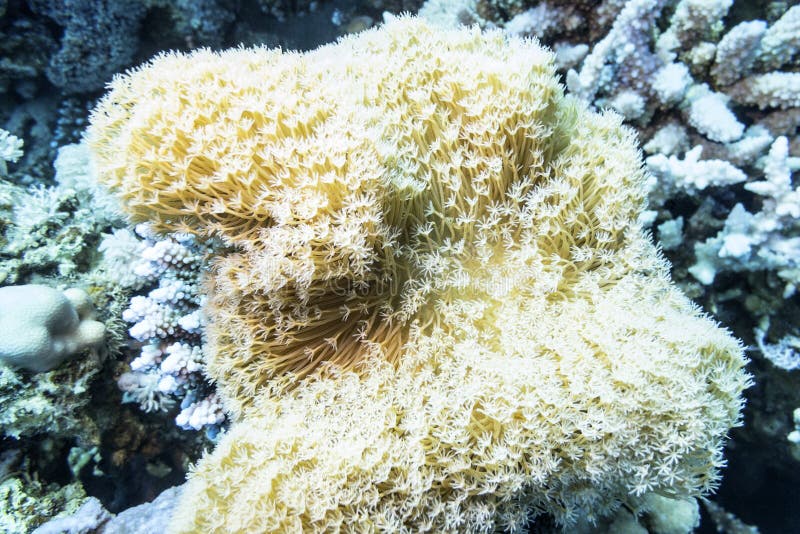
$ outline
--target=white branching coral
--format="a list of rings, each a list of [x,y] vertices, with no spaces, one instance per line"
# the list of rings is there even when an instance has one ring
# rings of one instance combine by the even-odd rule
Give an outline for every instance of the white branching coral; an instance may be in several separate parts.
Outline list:
[[[761,41],[758,56],[758,61],[764,69],[777,69],[782,67],[800,52],[800,6],[793,6],[786,11],[766,32]]]
[[[663,56],[678,52],[684,52],[687,60],[696,65],[706,65],[713,60],[716,50],[711,42],[723,28],[721,21],[733,3],[733,0],[679,0],[671,17],[669,27],[659,38],[658,46]]]
[[[204,428],[215,428],[222,424],[225,420],[224,408],[221,401],[214,392],[203,398],[182,403],[181,407],[181,411],[176,418],[176,424],[183,429],[189,429],[200,430]]]
[[[220,53],[168,54],[116,80],[94,114],[89,136],[102,177],[119,192],[135,219],[154,221],[159,229],[219,237],[227,247],[215,260],[209,278],[209,363],[221,400],[238,418],[213,453],[200,462],[187,487],[172,526],[178,532],[416,531],[457,532],[517,530],[544,513],[563,525],[612,514],[623,501],[636,508],[653,490],[686,498],[714,488],[725,432],[738,421],[746,379],[741,344],[700,313],[669,281],[667,267],[636,221],[644,203],[646,177],[632,135],[613,113],[596,114],[563,93],[554,76],[553,57],[533,42],[475,29],[437,31],[416,18],[403,18],[306,54],[240,49]],[[183,416],[187,424],[213,416],[214,398]]]
[[[199,293],[200,276],[208,250],[188,235],[173,235],[159,240],[145,224],[139,224],[136,231],[146,239],[139,239],[130,230],[119,230],[107,236],[101,244],[108,272],[106,276],[129,288],[141,289],[156,284],[146,295],[134,295],[121,318],[132,324],[128,334],[143,344],[140,354],[130,362],[131,371],[123,374],[118,381],[125,402],[137,402],[144,411],[166,411],[172,408],[177,400],[181,401],[181,411],[175,419],[180,428],[204,429],[213,437],[225,419],[221,404],[205,378],[205,359],[201,344],[201,333],[205,323],[201,308],[204,299]]]
[[[584,61],[580,71],[570,70],[567,74],[567,85],[572,93],[587,102],[592,102],[599,89],[603,88],[610,93],[615,93],[619,85],[643,88],[642,80],[652,78],[659,67],[659,61],[650,50],[648,44],[651,38],[651,29],[664,4],[663,0],[633,0],[626,3],[606,37],[596,44]]]
[[[551,5],[547,2],[542,2],[537,5],[516,15],[507,22],[504,27],[505,31],[511,35],[528,36],[535,36],[541,39],[546,38],[550,32],[567,29],[575,30],[580,21],[576,20],[570,16],[569,12],[558,6]]]
[[[7,167],[6,162],[16,162],[23,154],[23,140],[3,129],[0,129],[0,176],[4,176],[7,172]]]
[[[730,110],[727,103],[728,98],[721,93],[710,91],[706,85],[692,87],[687,96],[689,103],[688,122],[702,134],[714,141],[726,143],[740,139],[744,131],[744,126]]]
[[[800,73],[792,72],[771,72],[765,74],[757,75],[747,78],[733,85],[730,90],[731,97],[737,101],[746,104],[756,106],[761,109],[770,108],[781,108],[800,107]]]
[[[692,81],[688,68],[683,63],[678,62],[668,64],[662,68],[657,73],[653,85],[653,89],[658,97],[660,102],[664,104],[674,104],[682,101],[687,89]]]
[[[722,186],[734,184],[746,181],[747,177],[743,172],[726,161],[722,160],[700,160],[703,147],[699,145],[686,152],[683,161],[673,155],[668,158],[662,154],[657,154],[647,158],[646,163],[649,171],[660,180],[680,189],[691,192],[704,189],[710,186]],[[666,187],[663,183],[660,187]]]
[[[755,60],[760,43],[767,27],[766,21],[754,20],[740,23],[727,32],[721,39],[716,48],[715,62],[711,70],[711,74],[719,85],[729,85],[750,72],[752,66]]]
[[[689,271],[703,284],[711,284],[719,271],[774,270],[785,283],[784,296],[788,298],[794,294],[800,282],[800,239],[797,235],[800,215],[800,188],[794,186],[791,177],[792,171],[800,168],[800,158],[789,157],[787,137],[780,136],[774,141],[764,163],[764,175],[767,180],[748,182],[744,187],[763,198],[761,210],[754,214],[747,211],[741,204],[737,204],[729,215],[722,230],[716,236],[695,245],[696,263]]]
[[[764,168],[765,181],[749,182],[744,188],[764,197],[764,212],[772,214],[776,217],[787,217],[793,219],[800,219],[800,187],[793,186],[791,175],[793,170],[800,168],[800,158],[792,158],[789,154],[788,139],[782,136],[775,140],[770,149]]]

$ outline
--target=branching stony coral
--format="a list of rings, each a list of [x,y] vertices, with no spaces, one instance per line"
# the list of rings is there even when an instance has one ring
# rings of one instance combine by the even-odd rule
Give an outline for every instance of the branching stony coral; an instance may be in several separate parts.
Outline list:
[[[178,531],[414,530],[453,531],[515,530],[543,513],[568,526],[577,516],[602,517],[625,503],[634,508],[649,491],[687,497],[714,487],[725,432],[738,421],[746,378],[740,344],[706,318],[670,284],[665,264],[635,221],[643,206],[644,175],[633,139],[614,114],[595,114],[563,93],[554,76],[552,57],[535,43],[477,30],[435,30],[415,18],[404,18],[304,55],[259,49],[160,56],[141,69],[117,78],[93,115],[89,135],[100,174],[123,197],[134,219],[151,221],[160,229],[221,238],[230,248],[220,254],[208,279],[210,366],[226,405],[239,420],[193,474],[173,526]]]

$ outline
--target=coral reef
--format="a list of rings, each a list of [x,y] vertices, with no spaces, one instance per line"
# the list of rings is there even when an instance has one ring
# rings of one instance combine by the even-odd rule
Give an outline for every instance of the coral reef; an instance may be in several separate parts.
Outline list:
[[[149,221],[156,230],[221,240],[208,284],[209,370],[236,422],[191,477],[173,526],[179,531],[364,529],[466,531],[518,528],[542,514],[564,525],[611,515],[623,504],[642,509],[652,491],[690,498],[715,487],[724,435],[738,420],[747,379],[740,343],[705,317],[669,283],[667,267],[636,221],[644,206],[645,178],[633,139],[614,114],[595,114],[557,85],[552,56],[533,43],[477,30],[440,31],[415,18],[403,18],[304,55],[261,49],[161,55],[146,66],[116,79],[92,116],[88,135],[100,178],[117,191],[134,221]],[[374,62],[395,66],[390,70],[373,69]]]
[[[0,285],[25,284],[86,288],[108,330],[102,351],[113,355],[102,364],[93,358],[74,358],[53,371],[38,373],[3,366],[0,381],[0,453],[13,452],[26,468],[12,476],[18,504],[40,498],[42,507],[6,505],[0,530],[27,531],[66,505],[59,488],[81,486],[113,512],[154,497],[159,490],[177,483],[216,431],[224,397],[205,382],[204,323],[188,337],[181,328],[166,337],[133,339],[127,331],[138,322],[168,331],[148,310],[176,320],[201,304],[202,272],[216,263],[198,264],[180,274],[193,295],[178,302],[171,269],[146,277],[134,272],[150,263],[141,253],[158,242],[184,244],[185,235],[138,237],[90,170],[85,145],[79,143],[100,88],[115,73],[165,50],[220,49],[241,43],[304,50],[375,25],[385,12],[418,11],[420,0],[301,1],[265,0],[147,0],[132,6],[118,0],[0,0],[0,269]],[[796,409],[800,404],[800,297],[797,292],[798,268],[797,180],[800,116],[800,9],[797,0],[427,0],[420,13],[436,24],[499,28],[509,35],[534,36],[554,52],[557,75],[593,109],[614,109],[635,132],[646,155],[648,208],[637,221],[652,232],[670,263],[671,277],[685,292],[745,341],[756,386],[749,389],[744,427],[733,430],[724,482],[703,516],[730,531],[790,532],[800,520],[791,499],[800,480]],[[653,493],[602,517],[578,518],[571,532],[659,532],[658,506],[648,509]],[[227,269],[235,287],[254,287],[243,275],[262,263]],[[408,273],[416,279],[422,270],[434,269],[426,280],[435,280],[441,268],[427,255]],[[140,321],[126,324],[121,315],[133,301],[148,304]],[[219,255],[254,254],[231,242],[211,244]],[[549,519],[539,516],[535,529],[547,531]],[[119,407],[120,396],[139,402]],[[674,532],[691,529],[689,519]],[[182,432],[187,426],[208,432]]]
[[[99,188],[89,170],[85,145],[68,145],[59,149],[59,156],[56,161],[55,186],[36,186],[25,189],[4,182],[0,196],[0,210],[5,211],[5,222],[0,228],[4,235],[0,240],[3,246],[0,250],[0,283],[9,284],[25,282],[33,274],[56,273],[67,281],[75,282],[81,273],[89,272],[97,258],[97,246],[100,234],[108,227],[121,224],[122,218],[117,202]]]
[[[221,405],[204,375],[205,364],[200,334],[205,324],[201,309],[204,299],[199,293],[200,276],[209,248],[199,244],[189,235],[175,235],[166,239],[159,239],[143,224],[136,229],[146,239],[140,240],[130,231],[119,230],[105,237],[100,245],[109,273],[119,285],[139,289],[157,284],[147,295],[135,295],[122,315],[123,320],[133,324],[129,332],[134,339],[145,344],[137,357],[130,362],[131,371],[120,375],[118,382],[125,401],[136,402],[146,411],[168,411],[179,399],[181,410],[175,420],[181,428],[205,429],[213,437],[225,419]]]
[[[27,185],[49,183],[51,166],[59,146],[78,142],[89,107],[93,106],[96,93],[116,73],[162,49],[191,49],[203,46],[232,46],[240,42],[267,42],[294,47],[312,47],[334,38],[347,27],[339,27],[330,20],[333,8],[328,8],[314,20],[315,32],[305,31],[300,15],[293,15],[280,24],[258,10],[257,0],[182,0],[178,1],[150,0],[133,3],[117,0],[70,0],[55,2],[39,0],[13,0],[0,13],[0,82],[0,126],[26,141],[26,154],[9,179]],[[347,19],[361,20],[369,12],[367,27],[381,14],[382,2],[366,2],[347,10]],[[400,9],[402,2],[387,2],[385,7]]]
[[[0,429],[4,435],[18,439],[22,437],[32,437],[38,434],[47,434],[74,439],[89,446],[99,443],[99,430],[86,411],[91,399],[87,393],[100,368],[100,361],[95,358],[80,358],[52,371],[30,375],[25,375],[4,365],[0,365],[0,399],[3,409],[0,413]]]
[[[723,485],[719,503],[738,513],[755,499],[763,509],[758,522],[777,531],[791,530],[799,519],[783,512],[779,487],[797,487],[800,477],[796,469],[786,469],[792,454],[784,438],[792,428],[791,411],[800,404],[800,377],[794,369],[794,350],[791,342],[800,330],[800,308],[796,295],[798,226],[788,212],[794,204],[800,139],[798,24],[800,9],[796,1],[664,0],[614,0],[568,4],[558,1],[500,2],[504,9],[487,10],[480,7],[483,2],[470,0],[428,0],[419,13],[438,23],[450,25],[465,21],[503,28],[508,33],[536,36],[557,53],[559,70],[572,92],[598,108],[611,108],[625,116],[626,123],[637,130],[651,174],[648,210],[641,221],[651,227],[672,265],[672,276],[685,292],[733,329],[751,346],[756,387],[749,391],[748,421],[744,428],[733,432],[737,444],[727,488]]]
[[[800,158],[790,158],[788,154],[788,139],[782,135],[774,141],[763,163],[765,181],[750,181],[743,188],[762,197],[761,210],[754,214],[747,212],[742,204],[736,204],[726,220],[723,229],[714,237],[694,246],[698,262],[689,270],[697,279],[707,285],[712,283],[717,272],[727,270],[746,271],[773,270],[786,284],[783,293],[784,299],[793,296],[800,281],[800,185],[794,188],[791,177],[792,170],[800,169]]]
[[[115,281],[97,248],[102,232],[124,224],[117,201],[98,186],[89,169],[84,145],[68,145],[60,149],[55,170],[50,168],[50,179],[56,186],[26,188],[0,180],[0,265],[6,269],[4,283],[36,283],[56,287],[84,287],[96,305],[97,324],[105,324],[105,340],[91,351],[67,360],[53,370],[35,373],[0,365],[0,452],[19,450],[25,470],[5,485],[2,531],[29,532],[31,528],[60,512],[73,510],[88,493],[103,496],[105,505],[116,512],[180,481],[190,460],[199,456],[196,444],[162,428],[154,421],[143,424],[120,408],[120,394],[115,386],[116,357],[127,344],[122,313],[130,297],[130,290]],[[12,333],[3,336],[4,345],[22,340],[36,328],[19,324],[27,307],[36,303],[22,286],[0,287],[2,293],[23,291],[21,298],[1,307],[5,325]],[[76,497],[72,500],[62,498],[66,490]],[[64,355],[68,346],[63,345],[56,351]],[[155,447],[153,436],[159,436]]]
[[[97,532],[105,526],[111,517],[109,513],[103,508],[101,503],[95,497],[90,497],[71,515],[63,515],[50,520],[33,531],[33,534],[75,534],[89,532]]]

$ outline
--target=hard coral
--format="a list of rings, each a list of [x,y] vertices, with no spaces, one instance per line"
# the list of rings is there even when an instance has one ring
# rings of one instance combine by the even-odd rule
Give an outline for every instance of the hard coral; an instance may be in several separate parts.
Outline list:
[[[596,114],[563,93],[554,76],[552,57],[535,43],[477,30],[435,30],[415,18],[404,18],[306,54],[239,49],[222,53],[168,54],[116,80],[94,114],[89,135],[100,174],[123,197],[134,219],[151,221],[160,229],[222,238],[230,250],[218,257],[209,281],[210,370],[229,409],[239,418],[214,452],[200,463],[190,482],[173,527],[180,531],[414,530],[477,531],[517,528],[538,515],[549,514],[562,524],[611,514],[623,502],[635,507],[651,490],[686,497],[714,487],[724,434],[738,420],[746,378],[740,344],[706,318],[670,284],[665,264],[636,221],[643,206],[644,172],[632,137],[613,114]]]
[[[0,362],[12,366],[39,372],[52,370],[69,357],[88,348],[96,348],[104,341],[105,325],[93,319],[93,306],[89,296],[83,290],[72,288],[62,291],[41,285],[22,285],[0,287]]]

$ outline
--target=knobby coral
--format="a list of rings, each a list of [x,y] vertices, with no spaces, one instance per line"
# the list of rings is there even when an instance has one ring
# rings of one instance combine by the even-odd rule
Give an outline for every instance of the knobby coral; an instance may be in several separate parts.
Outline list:
[[[667,266],[636,221],[643,205],[645,175],[631,134],[614,114],[597,114],[564,93],[555,78],[552,56],[533,42],[472,29],[437,30],[414,18],[404,18],[303,55],[259,48],[163,55],[116,80],[93,114],[89,135],[100,176],[122,196],[133,218],[161,229],[219,238],[224,244],[207,279],[209,368],[236,423],[193,473],[172,527],[177,531],[300,531],[345,530],[484,531],[518,528],[543,513],[568,526],[577,516],[602,517],[625,503],[634,509],[648,491],[690,497],[715,485],[725,433],[738,421],[746,379],[741,344],[707,318],[670,284]]]

